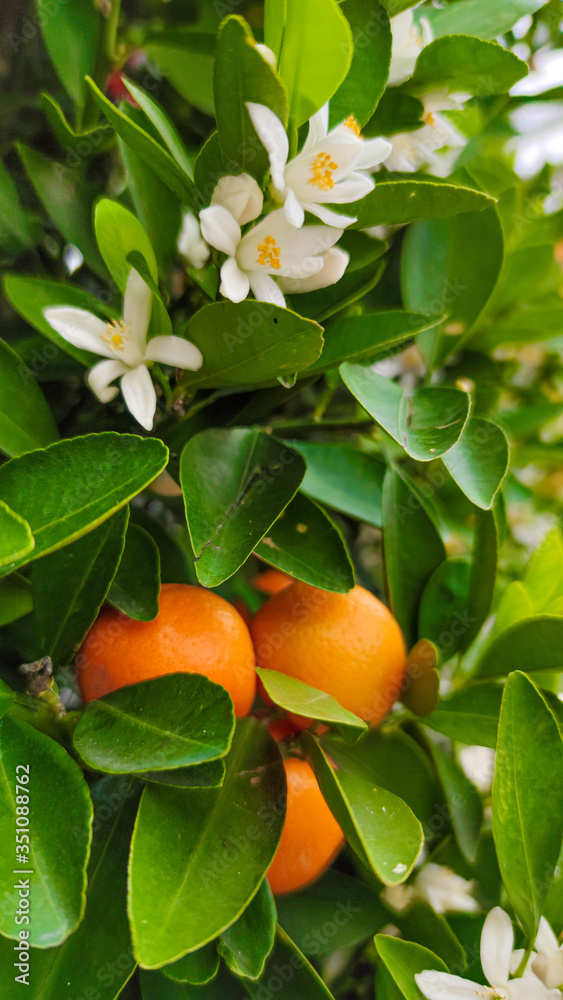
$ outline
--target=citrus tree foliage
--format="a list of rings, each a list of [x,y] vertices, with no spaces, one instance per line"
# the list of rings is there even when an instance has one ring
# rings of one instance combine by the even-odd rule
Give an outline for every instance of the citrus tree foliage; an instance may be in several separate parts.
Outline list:
[[[5,273],[0,338],[0,977],[2,998],[125,1000],[360,998],[557,997],[563,978],[558,938],[563,931],[563,709],[558,695],[563,658],[563,542],[560,529],[563,394],[562,177],[543,161],[541,123],[560,128],[561,87],[520,82],[558,40],[560,0],[462,0],[416,6],[408,0],[212,0],[36,1],[6,11],[1,55],[7,95],[0,133],[0,258]],[[283,827],[285,782],[280,749],[259,717],[237,719],[225,689],[193,673],[142,682],[82,707],[74,678],[81,644],[104,602],[143,623],[157,617],[160,582],[203,584],[253,613],[263,600],[251,582],[266,564],[323,590],[346,594],[357,581],[388,602],[410,650],[406,681],[391,715],[372,729],[327,694],[265,668],[259,677],[273,705],[323,724],[294,737],[347,839],[343,852],[316,884],[274,900],[265,879]]]

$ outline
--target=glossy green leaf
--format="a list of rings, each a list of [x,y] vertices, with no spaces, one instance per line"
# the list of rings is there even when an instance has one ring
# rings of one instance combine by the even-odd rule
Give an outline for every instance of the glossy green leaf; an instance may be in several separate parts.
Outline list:
[[[163,974],[172,981],[196,985],[203,985],[212,980],[218,971],[220,958],[215,943],[211,942],[202,948],[187,955],[170,965],[163,967]]]
[[[380,527],[382,523],[381,499],[385,466],[378,457],[367,454],[345,444],[334,444],[303,441],[291,441],[292,447],[302,455],[308,467],[301,487],[303,492],[337,510],[370,524]]]
[[[351,392],[377,423],[401,445],[410,456],[420,461],[430,461],[450,450],[460,437],[469,415],[470,397],[463,390],[447,387],[420,388],[411,393],[404,391],[400,385],[367,367],[346,363],[340,369],[343,380]]]
[[[24,247],[29,248],[35,244],[35,233],[30,217],[21,205],[16,185],[9,171],[0,159],[0,196],[3,208],[2,218],[0,222],[0,244],[4,247],[5,243],[14,240],[20,249]]]
[[[455,481],[466,495],[475,505],[484,509],[490,509],[508,469],[509,457],[509,448],[505,433],[495,422],[474,415],[468,422],[459,441],[443,459],[445,465]]]
[[[543,614],[517,621],[499,634],[487,645],[478,662],[476,670],[480,676],[505,676],[516,668],[525,672],[544,671],[558,671],[563,669],[563,616]]]
[[[294,128],[304,123],[332,97],[348,74],[354,50],[352,31],[336,0],[286,0],[286,15],[278,67],[279,74],[287,90],[289,101],[289,119]]]
[[[421,128],[424,109],[422,101],[398,87],[388,87],[381,99],[375,113],[364,130],[365,137],[390,136],[402,132],[415,130]],[[420,176],[414,183],[428,183],[428,179]],[[435,183],[434,179],[429,183]]]
[[[68,665],[96,618],[108,591],[122,555],[128,519],[128,509],[124,508],[85,536],[39,560],[33,567],[32,582],[35,626],[39,655],[50,655],[55,667]]]
[[[494,204],[494,199],[486,193],[461,185],[424,179],[413,180],[400,178],[379,181],[370,193],[362,199],[346,206],[346,214],[357,216],[357,221],[352,225],[358,229],[381,225],[393,225],[411,223],[420,220],[444,218],[467,212],[478,212]]]
[[[95,528],[136,495],[166,466],[168,453],[163,443],[153,438],[142,439],[138,436],[105,432],[57,442],[46,449],[12,459],[0,468],[0,493],[19,515],[27,520],[36,542],[31,558],[37,558],[70,543]],[[11,564],[11,569],[27,560],[22,552]]]
[[[540,7],[544,6],[545,0],[497,0],[493,5],[486,0],[465,0],[461,6],[454,4],[441,8],[426,8],[424,14],[429,20],[434,37],[455,34],[472,35],[491,40],[511,29],[519,19],[529,14],[534,14]]]
[[[498,724],[503,688],[500,684],[489,682],[481,682],[457,689],[446,699],[440,701],[436,709],[424,719],[424,724],[453,740],[468,744],[496,748]]]
[[[193,191],[193,183],[173,157],[150,134],[135,123],[109,101],[89,77],[88,82],[92,90],[95,100],[122,140],[139,154],[178,198],[188,206],[192,205]]]
[[[99,36],[102,24],[102,13],[88,0],[74,0],[71,6],[64,4],[53,5],[47,0],[37,0],[37,12],[46,46],[56,71],[68,94],[79,108],[84,104],[86,93],[84,77],[93,71],[95,67]]]
[[[159,134],[172,156],[189,177],[193,177],[193,163],[192,158],[175,126],[170,120],[161,106],[141,88],[128,79],[124,79],[123,82]]]
[[[512,52],[497,43],[466,35],[450,35],[436,39],[424,47],[417,60],[415,71],[409,83],[410,88],[423,91],[446,87],[454,91],[469,91],[472,95],[487,96],[506,92],[529,71],[527,65]]]
[[[445,557],[445,550],[441,539],[434,525],[423,508],[419,500],[411,491],[398,472],[390,468],[386,473],[383,486],[383,523],[385,567],[390,606],[404,633],[408,647],[412,646],[417,636],[418,607],[426,584],[432,574]]]
[[[405,802],[392,793],[381,787],[374,787],[372,783],[356,775],[343,771],[335,772],[317,740],[305,730],[302,736],[305,751],[312,761],[319,784],[329,806],[342,829],[347,841],[363,862],[373,869],[378,878],[387,885],[397,885],[407,878],[413,868],[423,843],[423,832],[420,823]]]
[[[192,438],[182,452],[180,471],[188,526],[196,561],[196,571],[201,584],[215,586],[231,576],[243,563],[296,493],[305,472],[304,461],[296,452],[276,439],[256,429],[242,429],[228,430],[207,430]]]
[[[35,548],[35,541],[28,523],[21,517],[9,508],[7,504],[0,500],[0,568],[23,560]]]
[[[274,53],[278,61],[283,36],[283,33],[287,11],[287,0],[265,0],[264,5],[264,39],[265,43]]]
[[[33,601],[30,582],[25,577],[18,574],[13,574],[9,577],[5,577],[0,580],[0,626],[8,624],[30,613],[33,607]]]
[[[334,284],[319,290],[286,296],[286,300],[296,312],[320,323],[351,305],[363,296],[368,294],[379,282],[385,270],[386,262],[382,260],[375,264],[371,263],[359,270],[348,268],[342,278]]]
[[[417,986],[414,978],[416,974],[428,970],[434,970],[444,973],[449,971],[443,960],[426,948],[413,942],[403,941],[398,938],[382,934],[378,934],[375,939],[376,948],[380,957],[400,992],[400,996],[408,1000],[419,1000],[422,995]]]
[[[0,681],[0,718],[3,717],[12,705],[16,696],[15,692],[6,684],[2,681]]]
[[[29,924],[29,944],[34,947],[49,948],[61,944],[78,925],[84,913],[87,863],[91,837],[92,806],[87,785],[78,766],[60,745],[31,726],[6,714],[0,722],[0,834],[3,845],[12,845],[11,850],[4,850],[0,862],[0,883],[3,889],[0,904],[0,930],[5,937],[17,940],[19,931],[15,918],[20,899],[18,884],[23,880],[22,889],[30,885],[33,902],[33,916]],[[24,828],[15,821],[22,811],[17,812],[16,795],[28,799],[29,818],[28,851],[16,849],[14,830]],[[64,810],[61,806],[60,790],[64,788]],[[19,863],[20,852],[28,861]]]
[[[134,970],[126,908],[126,877],[129,846],[139,799],[139,786],[128,779],[108,777],[93,785],[94,829],[88,872],[88,884],[85,913],[80,925],[63,944],[56,948],[36,949],[32,952],[30,983],[41,1000],[59,1000],[66,996],[87,997],[89,989],[96,988],[98,1000],[114,1000]],[[20,1000],[22,986],[14,981],[13,958],[13,943],[0,939],[0,969],[4,990],[4,1000]]]
[[[431,317],[399,310],[393,310],[339,318],[329,326],[324,335],[325,342],[321,357],[307,370],[312,372],[323,371],[345,362],[367,363],[395,350],[398,346],[439,322],[441,317]]]
[[[522,582],[535,610],[541,611],[560,593],[563,571],[563,541],[560,528],[556,527],[548,531],[539,546],[535,550],[531,556],[524,573]]]
[[[355,584],[354,569],[345,542],[339,529],[322,508],[302,494],[298,492],[255,549],[256,554],[272,565],[296,578],[321,589],[342,593],[348,592]]]
[[[494,596],[500,540],[496,512],[488,510],[478,510],[475,515],[475,523],[473,547],[463,634],[460,637],[459,649],[466,650],[479,633],[490,612]]]
[[[496,609],[495,618],[490,637],[493,638],[505,629],[522,619],[532,617],[534,613],[534,608],[529,594],[523,583],[519,581],[512,581],[503,593]],[[549,613],[553,613],[550,607]]]
[[[222,789],[177,789],[151,784],[145,789],[133,839],[130,863],[129,912],[136,956],[146,968],[159,967],[201,947],[234,923],[256,893],[278,845],[284,818],[285,779],[283,766],[277,746],[265,728],[255,720],[249,718],[239,722],[227,764],[227,772]]]
[[[131,251],[140,251],[149,267],[153,280],[157,281],[158,273],[155,255],[144,228],[135,216],[118,202],[105,198],[96,205],[95,218],[96,237],[103,257],[109,271],[123,293],[125,289],[130,271],[130,265],[126,258]]]
[[[466,966],[466,958],[464,948],[450,927],[446,917],[436,912],[428,903],[421,901],[416,901],[402,914],[392,915],[401,933],[402,938],[426,948],[433,952],[437,957],[442,959],[450,969],[455,969],[457,974],[461,974]]]
[[[429,746],[445,795],[449,810],[449,816],[459,847],[467,861],[475,862],[479,838],[483,821],[483,813],[481,801],[478,791],[466,776],[452,755],[436,742],[429,740]]]
[[[160,586],[160,557],[158,547],[148,532],[138,525],[131,524],[127,531],[123,553],[108,594],[108,600],[122,612],[132,618],[143,621],[153,620],[158,615]]]
[[[464,558],[453,557],[445,560],[437,567],[426,584],[419,607],[418,634],[434,642],[441,650],[446,659],[453,655],[459,647],[461,639],[469,624],[466,619],[466,613],[470,571],[470,565]]]
[[[226,301],[208,304],[194,314],[183,331],[185,337],[200,348],[204,356],[203,366],[196,372],[186,372],[181,382],[193,389],[216,387],[254,385],[271,382],[282,376],[288,376],[307,368],[319,357],[322,347],[322,329],[314,322],[271,303],[248,301],[236,304]]]
[[[563,745],[554,715],[531,680],[519,671],[514,671],[507,681],[501,709],[493,790],[493,832],[498,860],[506,892],[529,940],[535,939],[544,901],[560,855],[563,826]]]
[[[214,34],[177,25],[173,28],[155,33],[148,41],[146,47],[147,55],[187,102],[209,115],[214,115],[213,86],[213,69],[216,38]],[[223,14],[232,13],[232,8],[226,6],[220,10]]]
[[[74,744],[83,760],[92,768],[117,773],[151,770],[160,771],[210,761],[225,755],[229,748],[234,728],[234,714],[231,700],[225,689],[199,674],[176,673],[126,686],[92,701],[87,706],[74,733]]]
[[[185,788],[204,788],[219,787],[223,783],[225,775],[225,766],[223,758],[203,763],[169,770],[139,772],[137,776],[151,782]]]
[[[234,974],[255,980],[261,976],[267,959],[274,945],[276,925],[276,907],[270,887],[265,878],[257,892],[237,921],[222,933],[218,948],[221,955]]]
[[[157,546],[160,557],[160,574],[162,583],[193,583],[193,571],[191,557],[182,543],[185,539],[178,539],[163,525],[161,521],[147,512],[144,508],[133,506],[131,510],[131,522],[143,528],[151,537]]]
[[[282,928],[278,926],[275,945],[261,979],[256,982],[246,979],[244,985],[250,997],[260,1000],[264,997],[264,991],[275,975],[276,994],[277,1000],[292,1000],[296,997],[305,997],[309,1000],[333,1000],[332,995],[314,968],[287,935]],[[282,969],[285,975],[279,975]]]
[[[0,450],[10,458],[50,444],[58,438],[58,431],[50,410],[33,374],[9,345],[0,339]]]
[[[389,19],[384,8],[375,0],[345,0],[341,8],[350,25],[354,41],[354,51],[350,68],[345,79],[330,102],[330,124],[334,127],[353,114],[361,129],[369,121],[385,89],[390,65],[392,40]]]
[[[215,114],[223,161],[228,167],[230,173],[247,172],[261,182],[269,167],[268,155],[255,131],[245,104],[251,102],[262,104],[271,109],[283,123],[287,120],[287,102],[285,90],[276,72],[264,58],[256,47],[253,35],[243,18],[233,15],[226,18],[218,32],[214,74]]]
[[[257,673],[263,684],[266,691],[274,703],[290,712],[331,725],[352,743],[368,728],[365,722],[341,706],[335,698],[291,676],[272,670],[257,668]]]

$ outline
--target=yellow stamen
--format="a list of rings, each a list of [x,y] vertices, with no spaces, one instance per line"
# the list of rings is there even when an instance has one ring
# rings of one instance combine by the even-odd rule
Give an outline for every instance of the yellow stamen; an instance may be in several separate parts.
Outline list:
[[[322,152],[317,155],[311,167],[312,176],[308,183],[316,185],[320,190],[325,191],[331,190],[334,186],[333,172],[338,168],[338,164],[332,160],[330,154]]]
[[[114,320],[106,323],[107,334],[101,334],[101,338],[106,345],[116,352],[119,353],[123,351],[126,343],[131,337],[131,332],[125,324],[123,320]]]
[[[427,112],[423,117],[423,121],[432,127],[436,126],[435,125],[435,120],[434,116],[432,112]]]
[[[280,256],[281,250],[273,236],[267,236],[262,244],[258,244],[257,249],[259,254],[258,259],[258,263],[263,266],[269,266],[277,271],[281,266]]]
[[[361,131],[358,123],[354,115],[350,114],[343,122],[343,126],[353,133],[356,137],[361,138],[360,133]]]

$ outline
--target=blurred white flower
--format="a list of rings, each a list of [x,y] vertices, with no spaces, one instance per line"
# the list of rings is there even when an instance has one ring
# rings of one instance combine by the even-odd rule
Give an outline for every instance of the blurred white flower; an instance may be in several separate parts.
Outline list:
[[[466,94],[449,94],[445,88],[421,96],[424,107],[422,118],[424,123],[421,128],[409,132],[399,133],[390,137],[392,150],[384,165],[391,171],[414,172],[427,163],[436,163],[435,152],[444,147],[461,147],[467,142],[459,131],[441,112],[449,110],[462,110],[464,101],[470,96]]]
[[[321,270],[305,278],[280,278],[277,282],[283,293],[296,294],[317,290],[337,283],[343,275],[349,262],[349,254],[338,247],[332,247],[321,255],[323,260],[323,266]]]
[[[422,49],[433,40],[431,27],[427,19],[421,18],[418,25],[414,21],[412,8],[402,12],[391,18],[390,22],[392,35],[392,54],[388,80],[388,86],[399,86],[413,75],[416,62]]]
[[[221,294],[235,302],[244,301],[251,289],[256,299],[285,307],[284,297],[273,276],[291,279],[308,279],[322,270],[325,264],[324,253],[335,244],[342,234],[342,230],[323,226],[306,226],[302,229],[297,229],[289,223],[282,209],[271,213],[243,236],[239,224],[227,209],[221,205],[214,205],[200,212],[202,232],[208,243],[228,256],[221,269]]]
[[[493,776],[495,759],[495,751],[490,748],[479,746],[463,746],[459,752],[459,761],[464,772],[471,782],[483,793],[487,793],[491,788]]]
[[[136,270],[131,268],[127,282],[123,304],[123,319],[108,322],[81,308],[58,306],[45,308],[44,315],[50,325],[66,340],[75,346],[102,356],[107,359],[98,363],[88,372],[87,379],[89,386],[102,403],[110,402],[118,393],[118,387],[110,385],[118,378],[126,405],[137,421],[147,430],[152,429],[156,405],[156,394],[147,366],[154,361],[188,370],[198,370],[203,362],[202,354],[194,344],[177,336],[170,335],[158,336],[146,342],[151,312],[152,292]]]
[[[414,885],[416,897],[429,903],[437,913],[460,912],[477,912],[480,908],[478,903],[473,897],[474,882],[466,880],[447,867],[430,862],[423,867],[416,878]]]
[[[285,129],[279,118],[266,106],[254,103],[246,103],[255,129],[269,156],[272,184],[276,198],[282,203],[288,221],[297,228],[303,226],[306,211],[317,216],[320,220],[328,225],[339,227],[350,225],[356,218],[339,214],[325,207],[328,204],[342,204],[351,203],[367,195],[374,187],[373,179],[360,171],[371,169],[383,162],[391,151],[390,143],[381,138],[362,140],[356,119],[351,115],[340,125],[328,132],[328,103],[310,119],[308,135],[302,151],[289,161],[289,143]]]
[[[528,967],[543,983],[549,989],[555,989],[563,986],[563,947],[552,930],[547,920],[542,916],[535,944],[536,951],[530,957]],[[516,970],[521,963],[525,954],[523,950],[518,950],[513,952],[511,963],[511,969]]]
[[[199,223],[191,212],[185,212],[182,219],[182,223],[177,242],[178,253],[187,261],[189,265],[197,269],[201,269],[209,258],[210,250],[208,246],[202,238]]]
[[[510,116],[513,125],[519,134],[510,138],[506,145],[507,151],[515,153],[514,169],[524,180],[533,177],[548,163],[555,165],[563,164],[563,103],[559,101],[534,101],[533,104],[527,104],[515,109]]]

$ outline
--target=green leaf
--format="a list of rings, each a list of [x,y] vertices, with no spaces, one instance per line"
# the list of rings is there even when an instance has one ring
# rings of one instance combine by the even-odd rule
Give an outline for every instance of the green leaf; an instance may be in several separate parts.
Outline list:
[[[150,37],[144,47],[149,57],[187,102],[209,115],[214,115],[213,86],[213,71],[216,34],[177,26],[172,29],[158,32]],[[230,12],[232,8],[225,7],[225,13]]]
[[[364,408],[410,456],[420,461],[431,461],[450,450],[460,437],[469,416],[470,398],[467,393],[452,387],[420,388],[409,394],[400,385],[367,367],[346,363],[339,368],[342,378],[348,388]]]
[[[343,513],[380,528],[382,521],[381,499],[385,466],[378,457],[360,451],[346,444],[334,444],[303,441],[291,441],[291,446],[306,460],[307,470],[301,488],[304,493]]]
[[[558,671],[563,669],[563,616],[543,614],[517,621],[499,633],[485,649],[476,665],[476,672],[482,676],[505,676],[517,667],[524,672],[543,671]]]
[[[353,114],[361,129],[372,116],[386,86],[391,56],[392,38],[389,19],[385,9],[375,0],[345,0],[342,6],[342,10],[350,25],[354,41],[354,53],[348,74],[331,100],[330,107],[330,121],[332,128]]]
[[[125,85],[139,105],[142,111],[147,116],[165,144],[172,156],[188,177],[193,178],[193,160],[176,128],[160,105],[142,89],[126,78],[122,78]]]
[[[295,128],[303,124],[333,96],[348,74],[354,50],[352,34],[349,23],[335,0],[286,0],[286,17],[278,66],[279,74],[287,89],[289,100],[289,123]]]
[[[325,344],[321,356],[306,372],[316,372],[324,371],[345,362],[370,362],[387,352],[392,353],[397,346],[411,339],[423,331],[436,325],[441,320],[440,316],[433,317],[396,310],[380,312],[373,312],[355,316],[351,315],[342,317],[333,322],[324,333]]]
[[[169,770],[138,772],[137,776],[145,780],[175,787],[192,788],[201,788],[218,787],[222,785],[226,771],[223,758],[201,764],[182,767]]]
[[[201,349],[204,357],[203,366],[196,372],[186,372],[181,383],[194,389],[216,387],[254,385],[273,382],[280,377],[293,374],[307,368],[319,357],[323,343],[321,326],[288,310],[265,302],[246,301],[237,304],[225,301],[210,304],[195,312],[183,330],[185,337]]]
[[[74,745],[85,762],[94,768],[115,773],[166,770],[213,760],[225,755],[229,748],[234,728],[234,717],[231,699],[224,689],[201,674],[176,673],[133,684],[112,692],[88,704],[75,730]]]
[[[453,757],[436,742],[429,740],[429,746],[448,805],[450,819],[458,845],[467,861],[475,862],[483,818],[481,799],[475,786],[471,783]]]
[[[503,688],[500,684],[492,682],[482,682],[463,687],[457,690],[448,698],[440,701],[436,709],[424,719],[424,724],[453,740],[468,744],[496,748],[498,724]]]
[[[274,53],[277,61],[279,57],[287,11],[287,4],[286,0],[265,0],[264,7],[264,39],[265,43]]]
[[[116,201],[104,198],[97,204],[95,214],[95,226],[96,236],[100,250],[109,271],[122,292],[124,293],[131,267],[127,259],[129,253],[136,250],[142,254],[149,267],[153,281],[158,280],[158,269],[153,249],[143,226],[133,214]]]
[[[378,933],[375,939],[376,948],[381,959],[405,1000],[419,1000],[422,995],[417,986],[414,978],[416,974],[429,970],[435,970],[442,973],[448,973],[448,969],[442,959],[421,945]]]
[[[255,549],[256,554],[270,564],[298,579],[325,590],[346,593],[355,585],[354,569],[343,537],[337,526],[321,507],[301,493],[297,493]]]
[[[462,5],[453,4],[443,8],[425,8],[424,15],[429,21],[435,38],[443,35],[464,34],[492,40],[511,29],[518,20],[528,14],[533,14],[545,4],[545,0],[497,0],[493,5],[486,0],[464,0]]]
[[[386,473],[383,486],[383,521],[385,568],[391,608],[403,631],[409,648],[416,639],[416,627],[419,604],[426,584],[431,575],[445,557],[445,550],[439,534],[418,500],[396,470],[390,468]]]
[[[494,624],[490,634],[491,639],[514,623],[525,618],[531,618],[535,611],[530,597],[524,584],[519,581],[512,581],[504,591],[496,609]]]
[[[9,686],[2,681],[0,681],[0,718],[3,717],[10,708],[15,700],[16,694]]]
[[[147,968],[159,967],[203,946],[236,921],[257,891],[276,851],[282,829],[285,788],[284,770],[277,746],[265,728],[253,718],[239,721],[227,763],[227,772],[222,789],[177,789],[151,784],[144,791],[132,844],[130,864],[129,912],[137,958]]]
[[[26,578],[16,573],[9,577],[5,577],[0,580],[0,626],[8,624],[28,614],[33,609],[33,602],[30,583]]]
[[[528,74],[528,66],[512,52],[497,43],[466,35],[448,35],[437,39],[424,47],[418,58],[414,73],[409,83],[409,88],[422,91],[445,87],[453,91],[468,91],[472,94],[485,97],[506,92],[519,80]]]
[[[73,0],[71,7],[64,4],[53,5],[47,0],[37,0],[37,10],[44,40],[55,69],[68,94],[79,108],[83,106],[86,96],[84,77],[94,71],[102,19],[99,10],[88,0]]]
[[[457,651],[464,633],[467,628],[466,617],[467,598],[471,565],[465,559],[458,557],[451,557],[440,563],[427,582],[420,601],[418,623],[418,634],[434,642],[441,650],[445,658],[449,658]]]
[[[144,159],[157,175],[173,192],[177,197],[189,207],[192,205],[193,191],[193,183],[178,163],[154,138],[111,103],[91,79],[87,78],[96,102],[112,125],[120,138]]]
[[[129,846],[139,799],[139,785],[128,780],[109,776],[93,785],[94,829],[88,871],[88,886],[84,916],[77,930],[59,948],[33,949],[31,961],[33,969],[31,980],[34,991],[43,1000],[60,1000],[64,996],[87,997],[95,982],[96,1000],[114,1000],[133,972],[134,967],[126,909],[126,877]],[[14,960],[13,943],[3,940],[0,944],[0,973],[4,986],[3,1000],[20,1000],[21,984],[14,982]]]
[[[422,101],[397,87],[389,87],[381,98],[375,113],[365,127],[364,132],[365,137],[389,136],[406,131],[411,131],[421,128],[423,123],[424,106]],[[413,183],[421,182],[427,184],[427,180],[420,178]],[[438,179],[434,179],[428,183],[435,183]]]
[[[368,728],[365,722],[341,706],[335,698],[291,676],[272,670],[257,668],[257,673],[263,684],[266,691],[274,703],[288,711],[318,721],[330,724],[350,742],[354,742]]]
[[[124,545],[128,519],[128,509],[124,508],[85,536],[39,560],[33,567],[32,582],[35,627],[37,636],[38,655],[50,655],[55,667],[68,665],[97,616],[119,564]]]
[[[3,246],[6,241],[15,240],[20,248],[32,248],[36,241],[31,218],[21,205],[17,188],[10,173],[0,159],[0,197],[2,201],[3,210],[0,225],[0,242]]]
[[[158,615],[160,586],[160,557],[158,547],[148,532],[138,525],[132,524],[128,528],[123,553],[108,594],[108,600],[128,617],[143,621],[152,621]]]
[[[262,975],[266,961],[274,946],[276,923],[276,905],[268,883],[265,878],[258,891],[236,922],[222,933],[218,949],[228,966],[235,975],[256,980]]]
[[[393,915],[393,919],[401,932],[401,937],[418,945],[429,949],[445,962],[450,969],[455,969],[458,974],[466,968],[466,958],[464,948],[450,927],[446,917],[436,912],[428,903],[415,900],[404,913]]]
[[[20,902],[18,883],[22,872],[30,871],[33,917],[29,925],[29,944],[33,947],[50,948],[62,943],[80,922],[84,911],[87,863],[91,836],[92,807],[87,785],[78,766],[60,745],[29,725],[6,715],[0,722],[0,837],[3,845],[13,845],[11,852],[5,849],[0,860],[0,931],[6,937],[17,940],[19,931],[14,918]],[[30,861],[28,865],[17,863],[15,830],[25,830],[16,820],[23,812],[17,812],[16,795],[28,798],[29,836],[29,852],[22,851]],[[64,808],[61,808],[61,790],[64,790]]]
[[[454,480],[475,506],[485,509],[490,509],[507,471],[509,462],[509,446],[505,433],[495,422],[473,415],[468,422],[458,442],[443,459],[444,463]]]
[[[493,833],[500,870],[509,900],[530,942],[535,939],[544,902],[560,854],[563,825],[563,748],[558,727],[552,712],[531,680],[519,671],[514,671],[507,680],[501,709],[493,790]]]
[[[372,262],[359,270],[349,267],[342,278],[335,284],[319,290],[285,297],[292,307],[302,315],[321,322],[351,305],[363,296],[367,295],[379,282],[385,270],[386,261],[380,261],[374,266]],[[378,253],[382,248],[378,246]]]
[[[387,885],[396,885],[404,881],[413,869],[423,843],[423,832],[420,823],[405,802],[392,793],[381,787],[376,787],[365,779],[344,771],[334,771],[317,740],[305,730],[301,738],[306,752],[314,766],[316,776],[326,801],[342,829],[347,841],[363,862],[373,869],[378,878]]]
[[[298,490],[305,471],[303,459],[288,446],[257,429],[242,428],[230,430],[208,430],[195,435],[183,449],[180,466],[180,476],[184,497],[188,527],[196,560],[196,571],[200,582],[206,586],[215,586],[232,576],[258,544]]]
[[[78,172],[22,144],[18,144],[17,148],[26,170],[39,199],[44,205],[47,212],[68,243],[75,244],[82,253],[87,263],[97,275],[105,279],[107,275],[94,238],[92,226],[92,206],[95,193],[85,182]]]
[[[251,102],[262,104],[271,109],[283,123],[287,122],[287,100],[285,90],[275,71],[257,50],[252,32],[243,18],[233,15],[224,20],[218,31],[214,76],[215,114],[223,162],[228,165],[230,173],[247,172],[260,182],[269,169],[268,156],[255,131],[245,104]]]
[[[393,225],[411,223],[416,221],[449,217],[468,212],[478,212],[494,204],[495,199],[483,192],[461,185],[424,179],[415,180],[405,179],[390,179],[377,182],[374,189],[362,199],[346,206],[346,214],[357,216],[357,220],[352,227],[358,229],[381,225]]]
[[[556,597],[561,589],[561,580],[563,573],[563,541],[560,528],[556,527],[547,532],[541,543],[531,556],[525,571],[522,582],[535,610],[541,611]]]
[[[19,456],[25,452],[49,445],[58,438],[58,430],[46,400],[33,374],[11,347],[0,339],[0,450],[9,457]]]
[[[60,441],[41,451],[35,451],[11,460],[0,468],[0,493],[19,515],[27,520],[36,542],[31,557],[35,559],[68,544],[95,528],[147,486],[167,464],[168,452],[162,442],[153,438],[144,439],[134,435],[106,432]],[[9,571],[29,559],[21,552],[12,559]]]
[[[212,942],[185,956],[174,963],[163,968],[163,973],[166,977],[175,982],[183,982],[195,985],[204,985],[214,978],[218,971],[220,959],[216,945]]]
[[[275,946],[271,954],[262,977],[256,982],[245,980],[244,985],[250,997],[256,1000],[262,1000],[265,990],[270,992],[268,984],[273,981],[276,985],[276,1000],[293,1000],[297,997],[305,997],[309,1000],[333,1000],[332,995],[313,967],[290,939],[282,928],[277,928]],[[280,969],[286,974],[280,976]]]
[[[35,548],[35,541],[28,523],[21,517],[9,508],[5,502],[0,499],[0,568],[23,560]]]
[[[494,596],[497,568],[499,544],[499,533],[495,511],[477,510],[475,516],[474,539],[465,617],[465,629],[460,638],[460,649],[466,650],[478,635],[490,612]]]

